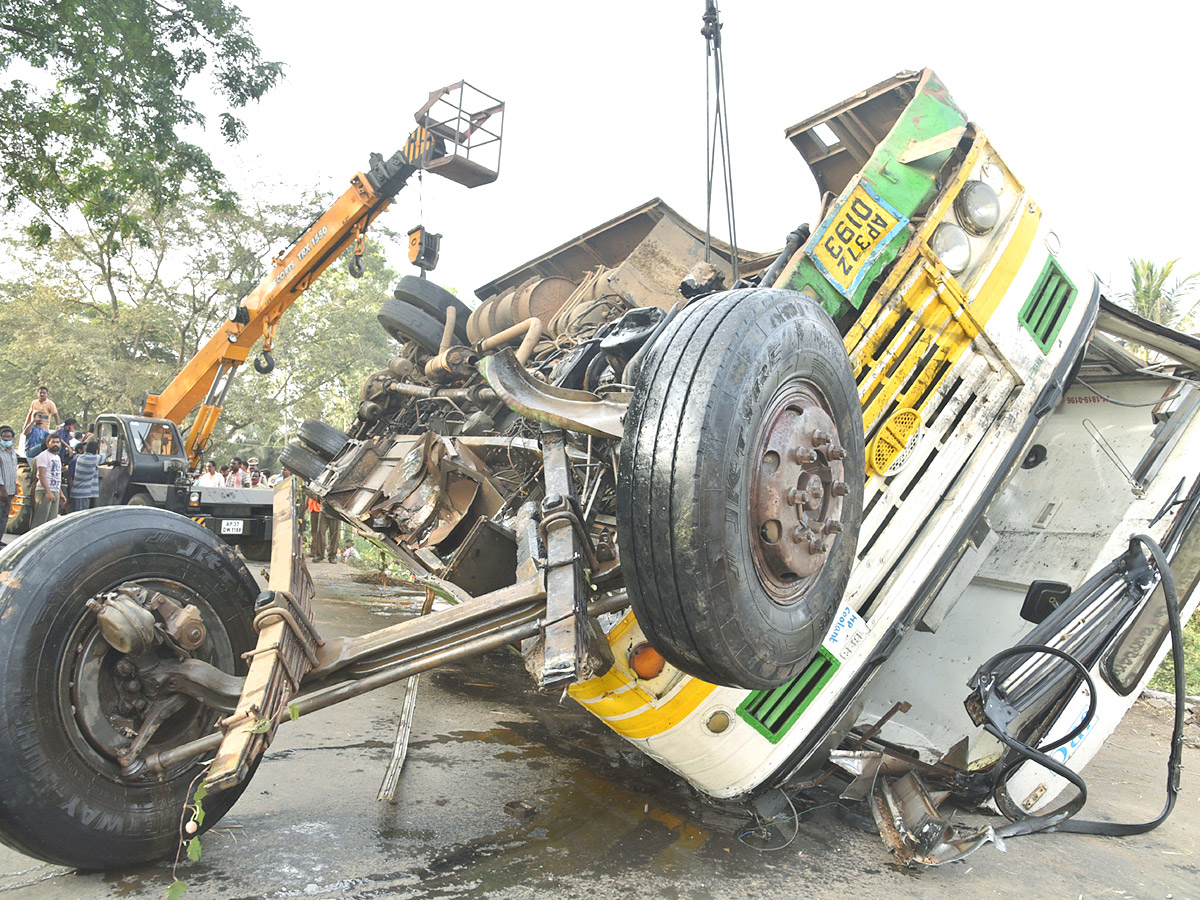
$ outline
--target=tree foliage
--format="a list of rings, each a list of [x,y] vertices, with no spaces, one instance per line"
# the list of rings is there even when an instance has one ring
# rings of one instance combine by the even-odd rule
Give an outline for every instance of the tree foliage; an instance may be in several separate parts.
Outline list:
[[[160,392],[267,271],[264,260],[284,249],[332,198],[315,195],[298,204],[278,204],[246,210],[218,210],[187,194],[176,205],[156,214],[147,208],[136,209],[144,223],[145,241],[114,244],[107,233],[85,228],[56,237],[41,247],[15,235],[3,242],[14,275],[0,279],[0,332],[11,337],[0,346],[0,418],[19,427],[37,386],[46,383],[61,413],[91,422],[99,412],[141,412],[146,392]],[[285,314],[275,338],[276,370],[266,377],[247,366],[237,372],[216,431],[215,457],[258,455],[269,466],[305,416],[319,417],[339,427],[347,425],[357,407],[359,387],[367,374],[382,367],[396,349],[374,318],[397,276],[388,267],[377,241],[397,238],[376,225],[367,244],[364,278],[350,279],[343,261],[333,264]]]
[[[205,150],[180,137],[181,127],[206,124],[203,115],[189,94],[204,92],[229,107],[219,114],[219,131],[228,142],[242,138],[246,127],[232,112],[261,97],[281,76],[281,64],[263,60],[239,9],[225,0],[115,0],[84,4],[52,0],[5,0],[0,6],[0,69],[6,77],[0,88],[0,194],[10,212],[25,199],[37,210],[26,224],[30,235],[45,244],[67,210],[78,209],[91,224],[117,239],[143,235],[145,204],[130,202],[136,196],[146,197],[154,214],[177,198],[186,183],[193,185],[207,201],[228,204],[231,196]]]
[[[1197,288],[1200,272],[1179,278],[1168,284],[1178,259],[1159,265],[1147,260],[1131,258],[1130,263],[1132,289],[1118,296],[1127,307],[1145,318],[1172,327],[1186,327],[1189,322],[1194,303],[1184,309],[1183,302]]]

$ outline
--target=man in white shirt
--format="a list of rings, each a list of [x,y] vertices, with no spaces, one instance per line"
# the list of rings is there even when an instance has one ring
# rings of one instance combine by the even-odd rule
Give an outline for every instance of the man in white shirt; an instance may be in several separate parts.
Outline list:
[[[56,433],[52,433],[45,439],[44,448],[35,459],[37,477],[36,484],[34,513],[32,527],[35,528],[57,517],[62,500],[61,486],[62,482],[62,462],[59,453],[61,446],[61,439]]]
[[[205,466],[204,472],[197,478],[196,485],[200,487],[225,487],[225,481],[217,469],[214,461],[208,461]]]

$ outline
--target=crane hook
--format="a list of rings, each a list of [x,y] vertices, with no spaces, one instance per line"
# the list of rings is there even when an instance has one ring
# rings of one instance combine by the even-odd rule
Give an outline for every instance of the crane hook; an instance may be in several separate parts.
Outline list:
[[[263,350],[258,358],[257,356],[253,363],[254,369],[261,374],[269,374],[275,367],[275,361],[270,351]]]

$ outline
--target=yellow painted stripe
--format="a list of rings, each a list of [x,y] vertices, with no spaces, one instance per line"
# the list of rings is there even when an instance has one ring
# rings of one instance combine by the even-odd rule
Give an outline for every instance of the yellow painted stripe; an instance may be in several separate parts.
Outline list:
[[[666,731],[686,719],[715,689],[714,685],[690,677],[688,680],[670,700],[658,708],[651,708],[641,715],[621,720],[605,722],[615,731],[629,739],[643,739]]]
[[[604,695],[620,689],[628,689],[629,683],[629,678],[614,665],[605,675],[569,686],[568,693],[574,698],[579,700],[599,698]]]

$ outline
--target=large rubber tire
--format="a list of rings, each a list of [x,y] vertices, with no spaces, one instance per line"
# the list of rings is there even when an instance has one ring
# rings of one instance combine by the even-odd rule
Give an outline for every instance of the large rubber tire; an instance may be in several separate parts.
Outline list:
[[[109,506],[56,519],[0,553],[0,618],[5,623],[0,632],[0,718],[0,840],[17,850],[52,863],[91,869],[124,867],[175,854],[180,838],[181,817],[203,769],[200,757],[170,769],[161,781],[152,774],[125,777],[101,738],[112,711],[117,663],[124,657],[105,643],[86,600],[128,582],[141,582],[201,610],[208,635],[194,655],[234,674],[246,673],[241,655],[255,645],[251,608],[259,587],[242,561],[217,537],[188,519],[163,510]],[[147,749],[154,753],[209,734],[221,714],[193,700],[165,722]],[[213,795],[204,800],[206,830],[223,816],[246,785]]]
[[[304,481],[311,481],[319,477],[325,467],[325,461],[307,449],[297,444],[290,444],[282,450],[279,458],[281,466],[287,468],[295,475]]]
[[[7,527],[7,534],[20,535],[25,534],[29,529],[32,522],[34,508],[33,493],[32,470],[26,467],[18,467],[17,476],[17,491],[12,501]]]
[[[625,420],[617,490],[618,536],[626,582],[635,615],[654,646],[674,665],[711,683],[754,689],[775,687],[800,673],[818,649],[846,587],[862,515],[864,456],[861,411],[851,370],[833,321],[817,304],[794,292],[758,289],[723,292],[699,302],[672,321],[647,352]],[[804,564],[816,569],[800,577],[771,561],[792,533],[784,513],[774,513],[770,535],[755,512],[787,495],[788,487],[771,482],[799,466],[769,468],[770,446],[791,422],[809,422],[808,399],[793,399],[798,393],[823,398],[828,428],[833,426],[846,457],[831,462],[828,446],[813,465],[828,473],[816,512],[836,517],[842,532],[828,534],[828,552],[809,551]],[[782,506],[786,514],[799,517],[804,506]],[[805,474],[792,482],[801,489],[813,475]],[[802,448],[809,432],[788,447]]]
[[[297,435],[301,443],[305,445],[326,461],[332,460],[349,441],[349,437],[338,429],[331,426],[318,419],[309,419],[303,421],[299,427]]]
[[[403,301],[392,298],[386,300],[377,316],[377,320],[388,334],[401,343],[415,341],[426,353],[435,354],[439,351],[444,324],[422,310]]]
[[[431,316],[444,326],[446,309],[453,307],[456,311],[456,323],[455,332],[461,342],[466,343],[466,326],[471,310],[453,294],[430,281],[414,276],[405,276],[400,279],[393,295],[398,300],[409,303]]]

